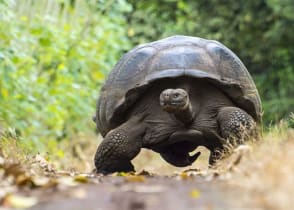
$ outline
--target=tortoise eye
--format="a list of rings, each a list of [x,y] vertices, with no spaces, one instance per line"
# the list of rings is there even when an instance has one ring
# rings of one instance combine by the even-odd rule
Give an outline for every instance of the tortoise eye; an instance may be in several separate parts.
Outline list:
[[[179,94],[177,93],[176,92],[173,96],[173,98],[178,98]]]

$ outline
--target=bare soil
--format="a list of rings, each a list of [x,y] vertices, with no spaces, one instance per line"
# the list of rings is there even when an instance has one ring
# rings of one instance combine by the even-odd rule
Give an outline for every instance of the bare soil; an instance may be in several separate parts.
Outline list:
[[[55,210],[59,209],[82,210],[150,210],[158,209],[180,210],[217,210],[260,209],[256,207],[254,200],[249,194],[235,186],[229,186],[225,183],[221,181],[206,180],[200,177],[188,177],[184,178],[180,176],[169,177],[153,176],[155,177],[133,176],[133,180],[129,177],[109,177],[93,177],[91,183],[61,190],[61,189],[38,190],[27,192],[30,196],[35,196],[39,198],[39,204],[29,209],[34,210]]]
[[[106,176],[90,173],[81,173],[92,169],[92,156],[87,154],[93,154],[96,146],[89,146],[89,150],[74,150],[73,155],[67,155],[62,159],[56,160],[53,164],[40,154],[23,158],[18,157],[19,149],[15,143],[9,141],[5,147],[0,147],[0,210],[21,209],[44,210],[57,210],[61,209],[78,210],[165,210],[247,210],[293,210],[294,170],[293,160],[294,138],[294,129],[283,130],[279,128],[268,133],[264,136],[262,141],[240,146],[233,150],[231,154],[218,163],[214,169],[208,168],[207,163],[208,153],[202,150],[203,154],[192,166],[185,168],[176,168],[170,166],[160,159],[158,155],[149,151],[143,151],[133,162],[138,173],[134,174],[118,173]],[[79,169],[71,169],[71,165],[84,166]],[[67,167],[53,166],[57,163],[64,163]]]

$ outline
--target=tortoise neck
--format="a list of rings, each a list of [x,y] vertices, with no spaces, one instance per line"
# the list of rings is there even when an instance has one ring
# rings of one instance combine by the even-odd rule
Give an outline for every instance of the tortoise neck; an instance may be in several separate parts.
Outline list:
[[[183,123],[183,124],[187,126],[191,124],[193,120],[194,117],[191,103],[189,102],[186,107],[185,107],[182,109],[180,109],[174,112],[173,114],[176,118],[178,120]]]

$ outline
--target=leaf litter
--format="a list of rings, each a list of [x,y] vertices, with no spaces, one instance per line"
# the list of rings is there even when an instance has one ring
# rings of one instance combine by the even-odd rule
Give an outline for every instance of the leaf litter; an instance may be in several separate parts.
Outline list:
[[[269,170],[278,174],[291,174],[287,168],[277,170],[278,160],[287,157],[290,161],[292,156],[289,152],[282,153],[277,149],[284,147],[284,145],[276,143],[273,153],[269,148],[273,149],[273,143],[261,145],[257,150],[256,146],[242,145],[234,150],[232,155],[214,168],[210,168],[206,170],[195,168],[190,168],[180,172],[172,173],[168,176],[164,176],[144,170],[138,173],[115,173],[108,176],[92,173],[78,173],[72,170],[67,171],[60,170],[50,163],[47,158],[39,154],[20,161],[13,158],[7,158],[0,148],[0,207],[11,208],[29,208],[43,201],[31,191],[37,190],[55,192],[65,190],[69,191],[68,196],[77,199],[86,199],[90,194],[86,188],[80,186],[94,183],[101,187],[104,183],[108,183],[110,187],[108,192],[114,192],[118,190],[123,193],[154,194],[162,195],[169,193],[170,189],[178,191],[182,188],[171,188],[171,183],[177,183],[191,187],[184,193],[186,197],[198,201],[208,196],[202,190],[206,188],[198,188],[198,184],[190,185],[195,182],[195,177],[201,178],[201,182],[210,186],[213,180],[223,180],[235,187],[241,186],[245,189],[253,192],[254,189],[249,188],[254,181],[259,190],[254,192],[256,199],[260,199],[260,206],[285,206],[287,210],[289,202],[285,200],[287,196],[280,191],[274,192],[276,196],[275,199],[267,193],[266,188],[257,181],[263,181],[258,178],[257,173],[261,174],[264,169]],[[272,182],[282,186],[290,186],[277,181],[272,176],[267,178],[272,178]],[[293,142],[289,141],[284,144],[291,149],[293,146]],[[274,154],[265,159],[262,154]],[[291,183],[291,176],[284,176],[290,180],[286,182]],[[243,181],[249,189],[244,188]],[[285,204],[277,201],[283,199]],[[272,156],[276,157],[273,163]],[[247,170],[250,166],[253,170]],[[273,203],[270,199],[278,202]],[[168,179],[173,181],[167,183]],[[150,180],[154,180],[150,185]],[[294,139],[290,136],[289,139]],[[255,173],[250,172],[255,171]]]
[[[38,189],[55,189],[60,190],[65,189],[83,184],[89,183],[95,175],[91,174],[78,174],[70,172],[60,171],[60,172],[50,163],[44,157],[39,154],[36,155],[21,161],[8,157],[4,157],[4,153],[0,153],[0,207],[13,208],[28,208],[38,204],[38,198],[33,196],[28,196],[23,193],[23,191]],[[77,198],[83,198],[86,196],[86,192],[82,189],[76,189],[71,191],[70,196]]]

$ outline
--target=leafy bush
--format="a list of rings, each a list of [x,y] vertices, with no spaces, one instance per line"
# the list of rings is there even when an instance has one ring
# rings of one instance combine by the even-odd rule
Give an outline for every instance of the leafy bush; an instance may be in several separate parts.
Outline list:
[[[39,147],[52,143],[56,147],[55,140],[69,139],[74,135],[94,131],[94,125],[91,120],[95,110],[95,103],[101,83],[104,79],[105,75],[117,61],[122,51],[130,48],[129,42],[126,38],[125,23],[122,15],[130,8],[122,0],[115,10],[99,7],[95,4],[86,3],[86,1],[50,1],[51,5],[44,6],[47,1],[36,1],[36,3],[29,3],[32,1],[6,1],[0,4],[1,23],[0,28],[0,98],[0,119],[4,119],[5,125],[15,127],[20,135]]]

